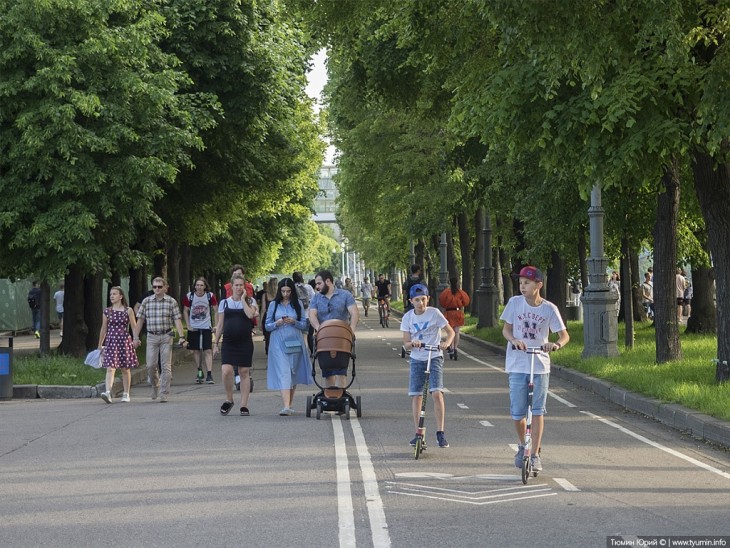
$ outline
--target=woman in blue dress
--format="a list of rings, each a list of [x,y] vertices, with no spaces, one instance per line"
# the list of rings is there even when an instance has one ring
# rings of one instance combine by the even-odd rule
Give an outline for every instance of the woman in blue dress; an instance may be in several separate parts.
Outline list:
[[[270,332],[267,375],[267,385],[269,390],[280,390],[283,402],[283,407],[279,414],[283,416],[292,415],[293,398],[298,384],[313,384],[310,361],[303,335],[307,333],[308,321],[302,304],[297,297],[295,282],[290,278],[285,278],[279,282],[275,299],[268,307],[265,325],[266,330]]]

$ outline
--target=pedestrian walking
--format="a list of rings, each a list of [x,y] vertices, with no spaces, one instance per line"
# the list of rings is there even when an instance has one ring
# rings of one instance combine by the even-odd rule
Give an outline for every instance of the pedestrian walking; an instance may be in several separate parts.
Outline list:
[[[64,305],[64,298],[65,294],[64,287],[64,283],[65,282],[61,281],[58,286],[58,290],[54,293],[53,298],[55,302],[55,308],[57,316],[59,323],[59,327],[60,331],[59,336],[63,338],[63,327]]]
[[[442,291],[439,298],[439,304],[444,310],[444,315],[452,328],[455,334],[453,342],[448,351],[452,359],[458,360],[458,346],[460,339],[460,327],[464,326],[465,322],[464,310],[470,303],[470,297],[464,290],[459,287],[459,279],[454,277],[450,279],[450,288]]]
[[[297,297],[295,282],[290,278],[284,278],[278,285],[276,295],[267,312],[265,326],[270,335],[267,374],[267,386],[269,390],[279,390],[282,396],[283,406],[279,414],[285,416],[293,414],[293,401],[297,385],[302,384],[307,385],[313,383],[309,354],[305,349],[304,334],[308,331],[309,323],[301,303]]]
[[[179,344],[183,345],[185,341],[182,317],[178,303],[167,294],[168,283],[162,277],[154,277],[152,284],[153,295],[145,298],[142,302],[137,313],[137,323],[134,329],[134,344],[139,345],[139,333],[146,324],[147,330],[146,357],[146,365],[152,390],[151,399],[155,400],[159,397],[159,402],[164,403],[168,401],[172,376],[172,354],[173,326],[178,330]],[[161,374],[158,368],[158,362],[161,367]]]
[[[200,277],[195,280],[194,290],[183,297],[183,314],[187,330],[188,350],[192,351],[194,362],[197,368],[196,382],[200,384],[204,382],[208,384],[214,384],[212,373],[212,326],[216,324],[216,312],[218,303],[215,296],[211,291],[207,281],[204,277]],[[206,375],[203,379],[203,366],[205,366]]]
[[[121,287],[115,286],[110,289],[109,296],[111,306],[104,309],[98,347],[101,352],[101,366],[106,369],[105,390],[100,397],[108,404],[112,404],[112,392],[115,374],[117,369],[121,371],[123,386],[123,391],[121,402],[130,402],[131,376],[131,369],[138,367],[139,363],[129,328],[136,329],[136,321],[133,309],[129,307],[124,293]]]
[[[215,333],[216,340],[213,347],[214,357],[220,350],[222,363],[222,375],[226,398],[220,409],[221,415],[227,415],[234,406],[233,393],[235,382],[234,366],[240,376],[241,404],[240,409],[240,416],[249,416],[248,402],[250,393],[250,370],[252,366],[254,348],[252,336],[254,318],[258,316],[258,309],[253,298],[245,295],[245,281],[242,275],[236,274],[231,278],[232,295],[221,302],[218,311],[218,321]],[[219,346],[222,337],[223,345]]]

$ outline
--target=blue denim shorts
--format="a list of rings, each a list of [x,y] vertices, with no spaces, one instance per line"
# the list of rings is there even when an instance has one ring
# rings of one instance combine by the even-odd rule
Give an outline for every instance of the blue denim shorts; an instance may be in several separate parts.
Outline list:
[[[519,373],[509,373],[510,412],[513,420],[519,420],[527,416],[527,408],[529,374]],[[549,384],[549,373],[534,376],[534,385],[532,409],[532,415],[542,415],[546,414],[546,401]]]
[[[410,359],[409,396],[422,396],[425,379],[425,372],[427,364],[426,360],[418,360]],[[431,361],[429,383],[429,392],[439,391],[443,392],[443,356],[432,357]]]

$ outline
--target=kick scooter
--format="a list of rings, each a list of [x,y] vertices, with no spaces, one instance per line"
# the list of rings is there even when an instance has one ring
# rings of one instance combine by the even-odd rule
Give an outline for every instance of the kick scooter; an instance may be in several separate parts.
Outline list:
[[[528,396],[527,407],[526,424],[523,459],[522,463],[521,474],[522,483],[526,485],[530,475],[537,478],[538,471],[532,469],[531,458],[530,459],[532,442],[531,437],[532,407],[534,388],[534,363],[535,355],[543,352],[542,347],[528,347],[524,350],[530,355],[530,374],[528,386]],[[539,447],[537,453],[539,456]],[[513,349],[517,348],[513,345]]]
[[[428,357],[422,396],[422,400],[419,421],[416,436],[416,442],[414,452],[415,459],[418,460],[421,453],[426,449],[425,438],[426,429],[425,426],[425,413],[428,393],[430,374],[430,369],[432,353],[440,350],[440,346],[434,345],[423,345],[421,348],[428,351]]]

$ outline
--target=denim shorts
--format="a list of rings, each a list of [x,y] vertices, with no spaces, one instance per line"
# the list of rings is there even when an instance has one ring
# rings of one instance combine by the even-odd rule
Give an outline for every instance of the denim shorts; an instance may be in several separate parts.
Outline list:
[[[427,364],[427,360],[418,360],[410,359],[409,396],[422,396],[425,379],[425,372]],[[429,392],[439,391],[443,392],[443,355],[436,357],[432,357],[431,361],[429,383]]]
[[[529,374],[519,373],[509,373],[510,412],[513,420],[520,420],[526,416],[527,408]],[[549,384],[549,373],[534,376],[534,385],[532,411],[532,415],[542,415],[546,414],[546,401]]]

